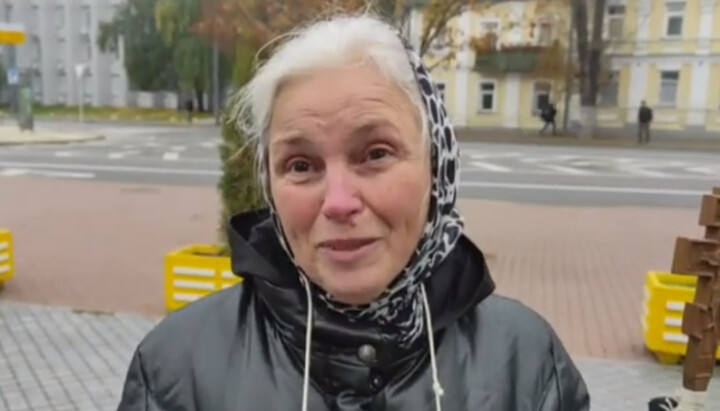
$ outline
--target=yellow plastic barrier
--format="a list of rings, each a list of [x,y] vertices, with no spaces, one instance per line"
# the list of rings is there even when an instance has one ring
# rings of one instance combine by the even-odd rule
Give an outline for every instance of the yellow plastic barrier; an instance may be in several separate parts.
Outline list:
[[[195,301],[208,295],[232,286],[243,280],[232,272],[230,258],[220,255],[220,247],[208,245],[193,245],[170,253],[165,258],[165,283],[166,309],[170,312],[178,310]]]
[[[652,271],[647,274],[644,291],[642,322],[645,344],[648,350],[654,353],[660,363],[667,364],[678,364],[687,353],[688,337],[682,333],[682,325],[683,313],[685,304],[694,300],[697,277],[689,275],[682,275]],[[716,358],[720,359],[720,349],[717,350]]]
[[[12,232],[5,230],[0,230],[0,289],[3,287],[4,283],[14,277],[15,273],[14,254]]]

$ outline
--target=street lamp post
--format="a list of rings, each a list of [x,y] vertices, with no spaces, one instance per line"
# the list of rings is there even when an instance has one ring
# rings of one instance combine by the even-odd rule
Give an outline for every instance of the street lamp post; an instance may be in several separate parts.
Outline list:
[[[75,66],[76,74],[78,85],[78,108],[79,112],[78,114],[80,124],[84,123],[84,77],[86,69],[86,64],[81,63]]]
[[[219,55],[218,42],[216,37],[214,35],[213,46],[213,57],[212,61],[213,67],[213,109],[215,120],[215,124],[218,125],[220,124],[220,110],[219,81]]]

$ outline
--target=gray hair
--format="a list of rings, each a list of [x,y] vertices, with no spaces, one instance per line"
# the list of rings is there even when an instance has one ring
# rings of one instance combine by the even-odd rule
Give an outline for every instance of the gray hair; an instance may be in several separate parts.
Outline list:
[[[259,68],[254,76],[238,93],[231,114],[239,131],[245,135],[249,144],[255,147],[259,176],[263,173],[263,165],[267,144],[267,135],[275,98],[279,89],[285,81],[296,76],[324,69],[338,67],[367,60],[372,61],[382,74],[407,94],[418,115],[424,140],[428,135],[427,118],[413,70],[408,60],[407,52],[395,28],[377,17],[363,13],[351,16],[342,15],[316,22],[282,36],[283,43],[278,46],[270,58]]]

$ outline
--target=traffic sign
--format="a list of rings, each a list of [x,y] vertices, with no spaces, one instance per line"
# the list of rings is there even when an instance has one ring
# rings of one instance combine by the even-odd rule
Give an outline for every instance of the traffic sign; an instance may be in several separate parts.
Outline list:
[[[10,85],[15,85],[19,84],[20,76],[20,74],[18,68],[11,68],[7,70],[7,84]]]
[[[0,22],[0,45],[22,45],[26,43],[26,30],[22,24],[12,23],[4,23]]]

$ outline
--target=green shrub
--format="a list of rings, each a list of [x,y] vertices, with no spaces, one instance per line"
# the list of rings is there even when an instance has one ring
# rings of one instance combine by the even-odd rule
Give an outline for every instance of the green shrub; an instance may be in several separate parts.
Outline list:
[[[224,115],[222,126],[222,143],[219,149],[222,167],[222,174],[218,183],[218,188],[221,196],[222,206],[219,231],[223,253],[227,254],[228,248],[226,231],[229,219],[236,214],[261,208],[265,205],[263,194],[257,178],[254,147],[249,144],[247,138],[235,126],[235,120],[228,115]]]
[[[226,231],[229,219],[235,214],[258,209],[265,206],[264,197],[259,182],[256,170],[255,153],[255,147],[249,143],[247,136],[236,127],[237,119],[233,109],[235,102],[231,98],[222,118],[222,141],[219,151],[222,167],[222,174],[218,183],[218,188],[222,202],[219,231],[223,253],[227,254],[229,250]],[[252,68],[250,62],[254,56],[252,50],[239,48],[233,77],[235,86],[239,88],[250,79]]]

